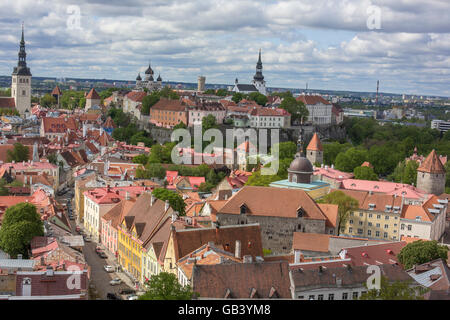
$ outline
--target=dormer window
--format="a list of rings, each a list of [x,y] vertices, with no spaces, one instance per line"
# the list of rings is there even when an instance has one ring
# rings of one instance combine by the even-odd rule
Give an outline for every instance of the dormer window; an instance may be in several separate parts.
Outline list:
[[[240,214],[246,214],[248,211],[248,207],[244,204],[243,203],[240,207]]]
[[[305,214],[305,212],[303,208],[301,207],[297,209],[297,214],[299,218],[304,216]]]

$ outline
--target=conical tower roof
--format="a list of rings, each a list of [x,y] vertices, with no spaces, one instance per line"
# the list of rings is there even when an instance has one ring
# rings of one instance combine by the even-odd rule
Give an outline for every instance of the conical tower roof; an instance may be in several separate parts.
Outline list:
[[[442,163],[437,155],[435,150],[433,149],[430,154],[429,154],[425,160],[417,170],[421,172],[434,173],[439,174],[446,173],[446,171]]]
[[[317,133],[314,133],[314,134],[306,150],[313,151],[323,151],[323,147]]]
[[[95,99],[97,100],[102,98],[98,95],[98,94],[94,88],[92,88],[89,92],[87,96],[86,95],[86,99]]]

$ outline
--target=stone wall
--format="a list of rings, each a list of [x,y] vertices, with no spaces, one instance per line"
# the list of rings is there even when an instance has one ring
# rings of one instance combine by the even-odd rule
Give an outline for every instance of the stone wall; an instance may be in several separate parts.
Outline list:
[[[445,174],[433,174],[421,172],[418,172],[417,177],[417,188],[421,189],[429,193],[437,195],[440,195],[445,192]]]
[[[263,248],[271,250],[271,254],[288,254],[292,251],[293,232],[321,233],[325,233],[325,221],[300,218],[291,218],[249,215],[242,214],[244,215],[217,213],[217,220],[221,226],[258,223],[261,227],[261,233]]]

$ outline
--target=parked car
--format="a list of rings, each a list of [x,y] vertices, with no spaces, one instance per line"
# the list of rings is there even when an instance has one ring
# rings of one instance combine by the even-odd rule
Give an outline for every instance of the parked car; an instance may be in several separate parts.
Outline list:
[[[113,293],[107,293],[107,299],[110,300],[122,300],[121,297]]]
[[[105,265],[104,268],[105,271],[109,273],[115,272],[114,271],[115,268],[114,267],[109,265]]]
[[[124,288],[125,289],[121,289],[119,292],[119,294],[126,295],[131,295],[136,294],[136,291],[132,289],[128,289]]]
[[[138,300],[138,296],[136,294],[132,294],[128,296],[127,295],[127,300]]]
[[[85,236],[84,239],[85,242],[91,242],[91,239],[90,238]]]
[[[109,282],[111,284],[109,285],[115,286],[113,285],[118,285],[122,283],[122,280],[119,278],[115,278]]]
[[[105,259],[107,258],[107,257],[106,253],[102,251],[98,252],[99,257]]]
[[[114,272],[114,267],[112,266],[107,266],[109,265],[103,267],[103,270],[104,268],[106,272]]]
[[[103,250],[100,246],[96,246],[95,251],[98,253]]]

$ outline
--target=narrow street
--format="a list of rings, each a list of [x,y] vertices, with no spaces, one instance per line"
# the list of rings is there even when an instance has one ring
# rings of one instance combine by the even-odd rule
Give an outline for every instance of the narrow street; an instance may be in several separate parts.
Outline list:
[[[133,282],[129,279],[125,273],[121,272],[115,272],[109,273],[105,271],[104,266],[107,265],[113,266],[116,270],[117,266],[118,266],[112,253],[108,252],[104,247],[94,242],[85,242],[83,252],[86,263],[91,267],[90,279],[90,283],[97,299],[105,300],[108,293],[113,293],[120,297],[119,292],[123,289],[134,290]],[[65,195],[59,196],[57,197],[58,201],[62,201],[63,203],[74,199],[71,195],[66,193]],[[95,250],[97,246],[101,247],[108,257],[104,259],[99,256]],[[74,235],[80,235],[75,231],[77,225],[75,220],[70,220],[71,229]],[[123,282],[119,285],[112,286],[109,282],[115,278],[120,278]],[[73,210],[73,200],[72,203],[67,205]],[[127,298],[123,294],[121,298]]]

